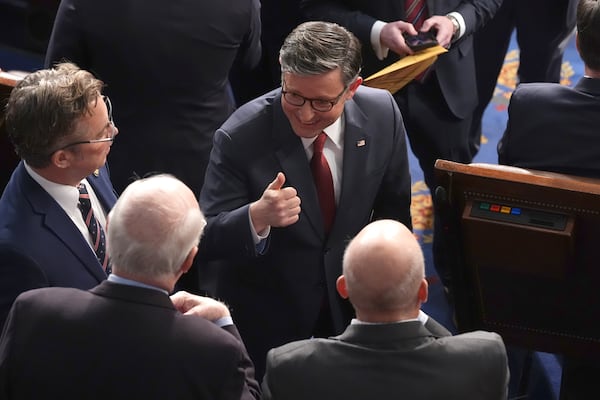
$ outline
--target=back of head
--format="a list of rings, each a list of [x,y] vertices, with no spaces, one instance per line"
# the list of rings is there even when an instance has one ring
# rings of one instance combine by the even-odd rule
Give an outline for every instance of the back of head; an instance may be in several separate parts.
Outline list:
[[[290,73],[303,76],[317,75],[340,68],[342,73],[343,82],[347,87],[359,75],[362,62],[360,41],[350,32],[337,24],[319,21],[310,21],[302,24],[295,28],[286,38],[280,50],[281,73]]]
[[[360,314],[373,316],[382,315],[393,315],[408,319],[418,312],[422,299],[419,298],[419,291],[424,278],[424,260],[420,246],[411,231],[399,222],[392,220],[379,220],[368,225],[351,241],[346,250],[343,262],[343,274],[345,278],[348,296],[360,319]]]
[[[577,19],[578,47],[580,55],[587,67],[600,72],[600,0],[580,0],[577,9]]]
[[[95,101],[101,92],[103,83],[88,72],[80,69],[76,65],[69,63],[62,63],[51,69],[40,70],[26,76],[12,91],[6,107],[6,128],[10,139],[14,145],[18,155],[33,167],[42,168],[49,165],[52,151],[66,145],[70,136],[76,133],[77,121],[89,111],[90,104]]]
[[[129,185],[122,194],[109,215],[107,236],[108,250],[112,263],[114,273],[142,281],[176,277],[183,262],[198,243],[206,222],[193,193],[184,183],[169,175],[157,175],[138,180]]]

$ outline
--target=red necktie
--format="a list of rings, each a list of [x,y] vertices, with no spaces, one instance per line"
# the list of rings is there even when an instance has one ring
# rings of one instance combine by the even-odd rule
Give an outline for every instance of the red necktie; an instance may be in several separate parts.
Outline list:
[[[427,5],[425,0],[405,0],[405,10],[406,16],[405,20],[410,23],[412,23],[416,30],[419,31],[424,21],[427,19],[428,15]]]
[[[313,155],[310,164],[323,218],[325,232],[329,233],[334,221],[336,209],[333,181],[330,168],[326,159],[323,153],[323,148],[328,136],[322,131],[313,143]]]

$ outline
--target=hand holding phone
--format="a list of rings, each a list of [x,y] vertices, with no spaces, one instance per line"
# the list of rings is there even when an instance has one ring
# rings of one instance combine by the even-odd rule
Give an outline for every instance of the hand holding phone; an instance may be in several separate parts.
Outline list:
[[[413,51],[417,51],[434,46],[438,44],[437,40],[433,32],[429,31],[430,32],[420,32],[416,35],[410,35],[406,33],[403,34],[406,43]]]

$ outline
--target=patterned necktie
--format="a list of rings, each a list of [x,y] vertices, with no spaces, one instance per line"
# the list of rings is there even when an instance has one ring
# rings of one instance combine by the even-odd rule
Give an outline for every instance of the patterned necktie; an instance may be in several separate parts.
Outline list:
[[[327,161],[323,153],[323,148],[328,136],[322,131],[313,143],[313,155],[310,164],[322,214],[324,223],[324,228],[327,235],[330,231],[335,217],[336,208],[332,175]]]
[[[428,17],[428,11],[427,7],[426,0],[405,0],[405,13],[406,15],[405,20],[410,23],[412,23],[416,30],[419,31],[422,26],[424,22]],[[417,75],[413,80],[423,83],[427,77],[432,69],[432,65]]]
[[[79,202],[78,206],[82,214],[84,220],[92,239],[92,246],[100,263],[108,275],[111,271],[106,252],[106,243],[104,230],[95,217],[91,205],[90,197],[84,184],[80,183],[78,187],[79,193]]]
[[[425,20],[427,19],[428,15],[427,5],[425,0],[405,0],[405,10],[406,16],[405,20],[410,23],[412,23],[416,30],[419,31]]]

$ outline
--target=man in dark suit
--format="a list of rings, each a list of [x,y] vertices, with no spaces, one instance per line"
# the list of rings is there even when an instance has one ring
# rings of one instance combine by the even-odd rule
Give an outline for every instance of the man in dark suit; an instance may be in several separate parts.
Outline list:
[[[501,0],[431,0],[417,4],[407,0],[301,0],[301,8],[308,19],[334,21],[351,30],[363,42],[363,55],[365,62],[363,73],[367,76],[413,52],[406,44],[403,34],[415,35],[419,31],[434,32],[439,44],[449,49],[447,53],[440,55],[433,68],[429,73],[407,85],[394,95],[403,115],[411,147],[423,171],[425,182],[434,195],[436,185],[433,167],[437,158],[467,163],[471,161],[468,139],[472,113],[477,104],[477,92],[473,52],[473,34],[489,20],[500,6]],[[448,264],[444,259],[446,252],[442,240],[434,240],[433,247],[435,267],[444,285],[448,287],[450,283]],[[441,225],[435,222],[440,218],[434,218],[434,237],[441,239]],[[433,195],[434,207],[437,202]]]
[[[100,95],[104,83],[72,64],[61,64],[54,69],[42,70],[28,75],[13,89],[6,108],[6,126],[9,137],[22,160],[15,170],[0,200],[0,328],[3,324],[10,306],[18,294],[29,289],[47,286],[61,286],[90,289],[107,277],[107,258],[93,249],[95,242],[80,209],[78,185],[82,184],[86,186],[94,217],[102,231],[106,226],[106,214],[114,205],[116,198],[105,163],[114,138],[118,131],[112,120],[109,99]]]
[[[168,298],[178,278],[189,269],[198,249],[197,245],[206,222],[192,191],[172,176],[159,175],[133,182],[124,192],[109,215],[108,244],[111,255],[113,272],[108,279],[89,291],[70,288],[45,288],[29,291],[19,296],[10,312],[0,343],[0,398],[5,399],[229,399],[259,399],[259,386],[254,378],[252,365],[226,306],[214,300],[180,292]]]
[[[452,336],[441,336],[434,331],[435,323],[420,311],[421,304],[427,300],[428,285],[424,275],[424,260],[420,247],[411,231],[396,221],[381,220],[369,224],[349,244],[344,255],[343,274],[337,281],[337,289],[341,296],[349,298],[356,312],[356,317],[341,336],[324,339],[312,339],[290,343],[270,351],[267,358],[267,370],[263,383],[263,399],[348,399],[367,399],[404,398],[417,400],[454,399],[506,399],[509,372],[505,347],[501,338],[495,333],[479,331]]]
[[[575,26],[575,10],[579,0],[503,0],[502,5],[492,20],[474,35],[474,49],[479,103],[474,113],[470,137],[470,145],[473,155],[477,153],[480,144],[482,129],[481,123],[482,117],[494,93],[499,75],[503,65],[512,34],[515,29],[520,52],[519,56],[518,79],[520,83],[541,82],[559,82],[564,50]]]
[[[584,62],[584,75],[573,88],[554,83],[532,83],[519,85],[513,93],[509,104],[507,125],[506,130],[498,145],[498,153],[499,163],[521,167],[596,178],[600,178],[599,148],[594,144],[598,137],[598,128],[600,121],[600,28],[593,18],[600,15],[597,1],[580,1],[577,13],[577,33],[576,44],[580,55]]]
[[[230,305],[241,333],[257,368],[257,377],[262,376],[266,352],[271,348],[289,341],[313,336],[326,336],[341,332],[353,315],[350,304],[335,293],[335,280],[341,272],[341,260],[346,241],[373,219],[387,218],[396,219],[410,226],[410,182],[404,128],[401,115],[389,92],[360,86],[360,43],[351,33],[336,24],[319,22],[300,25],[286,39],[281,49],[282,87],[252,101],[238,109],[217,131],[200,203],[209,218],[201,254],[221,260],[213,270],[218,272],[216,294]],[[207,265],[203,265],[200,274],[208,274]],[[328,182],[322,180],[325,169]]]
[[[90,0],[65,0],[60,3],[46,56],[46,66],[65,58],[94,73],[108,85],[106,91],[118,109],[115,119],[123,133],[119,148],[112,152],[109,158],[113,183],[118,192],[122,191],[135,175],[142,176],[150,172],[164,172],[173,174],[190,186],[197,196],[200,192],[215,130],[221,125],[234,109],[228,79],[229,70],[235,62],[247,68],[256,65],[260,58],[260,0],[149,1],[115,0],[100,1]]]
[[[555,172],[600,179],[600,143],[599,139],[600,113],[600,23],[600,2],[596,0],[580,0],[576,10],[577,26],[576,46],[584,64],[584,75],[573,88],[553,83],[531,83],[519,85],[513,93],[509,104],[507,128],[498,145],[498,163],[514,166]],[[600,363],[596,360],[565,357],[561,387],[561,400],[586,399],[598,391],[596,381],[600,371]]]
[[[238,72],[256,66],[261,56],[260,0],[147,1],[127,1],[63,0],[60,5],[46,55],[46,66],[66,58],[93,72],[107,84],[106,93],[110,96],[118,110],[115,119],[123,133],[118,147],[109,156],[111,179],[119,194],[134,177],[156,172],[171,173],[186,183],[198,197],[203,184],[214,132],[235,109],[228,78],[230,70],[235,63]],[[194,269],[184,276],[178,286],[191,291],[198,291],[198,272]]]

